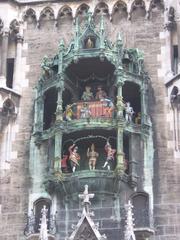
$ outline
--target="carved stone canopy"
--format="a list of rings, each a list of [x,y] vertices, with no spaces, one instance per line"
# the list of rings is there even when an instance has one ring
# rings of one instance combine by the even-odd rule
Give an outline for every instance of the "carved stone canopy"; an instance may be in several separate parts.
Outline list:
[[[90,206],[90,202],[89,199],[94,197],[94,194],[89,194],[88,191],[88,185],[85,185],[85,189],[83,193],[84,194],[79,194],[79,198],[83,200],[83,210],[81,216],[81,217],[78,223],[74,228],[74,230],[69,238],[66,239],[69,240],[106,240],[106,236],[105,235],[101,235],[99,231],[98,230],[98,224],[95,224],[91,217],[92,214],[89,211],[89,207],[88,209],[86,205]]]

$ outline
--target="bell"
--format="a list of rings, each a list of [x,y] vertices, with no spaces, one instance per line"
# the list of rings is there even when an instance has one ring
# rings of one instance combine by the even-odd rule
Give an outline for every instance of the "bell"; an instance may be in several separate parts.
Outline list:
[[[129,54],[126,52],[125,51],[122,61],[123,64],[128,64],[130,61]]]

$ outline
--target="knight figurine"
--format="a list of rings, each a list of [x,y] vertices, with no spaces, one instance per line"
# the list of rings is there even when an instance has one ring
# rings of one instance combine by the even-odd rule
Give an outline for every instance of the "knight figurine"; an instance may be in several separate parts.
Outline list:
[[[69,150],[69,157],[70,163],[72,170],[72,172],[75,172],[77,166],[79,166],[80,156],[77,151],[78,151],[78,147],[74,144],[70,146],[68,150]]]
[[[116,152],[116,149],[112,149],[112,148],[109,142],[107,142],[105,146],[106,158],[106,160],[103,166],[104,169],[107,165],[107,169],[110,170],[110,165],[114,160],[114,156]]]

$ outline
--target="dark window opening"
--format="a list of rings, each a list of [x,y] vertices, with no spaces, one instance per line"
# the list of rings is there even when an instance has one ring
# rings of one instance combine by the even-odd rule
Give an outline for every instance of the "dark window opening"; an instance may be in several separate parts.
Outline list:
[[[150,223],[149,214],[149,199],[147,194],[143,193],[140,193],[133,196],[132,201],[133,207],[134,205],[133,211],[134,215],[135,223],[136,228],[147,227],[149,227]]]
[[[40,220],[42,217],[42,212],[41,212],[44,206],[47,208],[45,209],[48,209],[47,215],[47,219],[49,220],[50,218],[50,203],[48,199],[40,199],[36,201],[34,206],[35,212],[35,224],[34,228],[36,233],[39,232],[41,220]],[[49,230],[49,223],[50,221],[48,221],[47,220],[48,228]]]
[[[172,67],[174,69],[172,69],[175,75],[176,74],[178,73],[178,45],[174,45],[173,48],[173,52]]]
[[[55,88],[51,88],[53,89],[49,89],[45,94],[44,101],[44,130],[45,130],[51,127],[55,123],[56,117],[57,98],[57,90]]]
[[[7,71],[6,76],[7,82],[6,80],[6,85],[8,88],[12,88],[13,86],[13,82],[14,68],[14,58],[10,58],[8,59],[7,60]]]
[[[141,122],[141,99],[140,88],[137,84],[130,82],[126,82],[123,87],[123,99],[125,103],[125,104],[129,103],[131,107],[132,107],[134,112],[132,117],[132,121],[137,124],[140,124]],[[125,110],[124,112],[124,117],[125,115]]]

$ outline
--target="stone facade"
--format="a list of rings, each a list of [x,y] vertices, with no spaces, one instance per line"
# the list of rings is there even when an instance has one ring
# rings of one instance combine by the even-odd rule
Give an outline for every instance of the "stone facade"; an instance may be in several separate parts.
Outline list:
[[[153,152],[153,167],[149,161],[151,155],[141,165],[138,189],[129,189],[128,196],[125,196],[125,184],[121,185],[123,194],[121,201],[117,201],[118,197],[114,198],[114,194],[107,196],[103,193],[97,193],[96,198],[92,202],[95,213],[94,221],[100,221],[100,233],[106,233],[108,239],[119,239],[123,232],[119,225],[124,221],[123,216],[122,202],[128,201],[128,197],[135,192],[147,192],[150,196],[150,208],[153,213],[152,226],[155,234],[147,238],[157,240],[180,240],[180,228],[179,219],[180,205],[179,201],[180,161],[179,149],[175,148],[173,112],[170,97],[174,86],[179,87],[180,80],[173,75],[172,59],[173,57],[172,46],[179,45],[178,39],[179,33],[179,18],[180,6],[178,1],[124,1],[107,1],[103,5],[96,1],[69,1],[66,5],[65,1],[35,1],[19,0],[15,1],[1,1],[0,6],[0,19],[2,23],[2,28],[0,20],[0,63],[1,68],[0,75],[0,111],[6,98],[11,99],[15,105],[16,111],[16,116],[5,124],[0,133],[0,228],[0,240],[22,240],[27,238],[23,235],[26,222],[25,212],[29,214],[35,202],[40,198],[52,200],[52,215],[57,211],[58,232],[56,239],[63,239],[72,232],[71,225],[77,223],[77,216],[80,206],[75,195],[73,201],[67,197],[61,202],[57,196],[51,199],[51,195],[44,189],[43,178],[46,173],[46,156],[41,157],[41,163],[34,158],[36,154],[43,155],[47,146],[40,147],[35,154],[33,146],[33,133],[35,89],[42,72],[40,65],[44,56],[54,57],[57,53],[60,39],[64,40],[66,47],[74,37],[73,32],[76,16],[79,15],[79,21],[83,22],[84,14],[88,9],[93,13],[96,24],[100,23],[100,14],[104,15],[106,36],[114,43],[120,31],[125,47],[130,48],[137,48],[144,51],[145,66],[150,78],[148,92],[149,101],[148,110],[152,121],[153,145],[149,155]],[[14,59],[14,71],[12,88],[7,86],[6,59]],[[169,23],[167,18],[170,7],[175,8],[175,27],[169,29],[164,26]],[[93,193],[93,183],[88,182]],[[73,193],[73,184],[70,189]],[[60,195],[65,193],[60,191]],[[5,39],[8,35],[9,40]],[[17,20],[18,24],[13,20]]]

